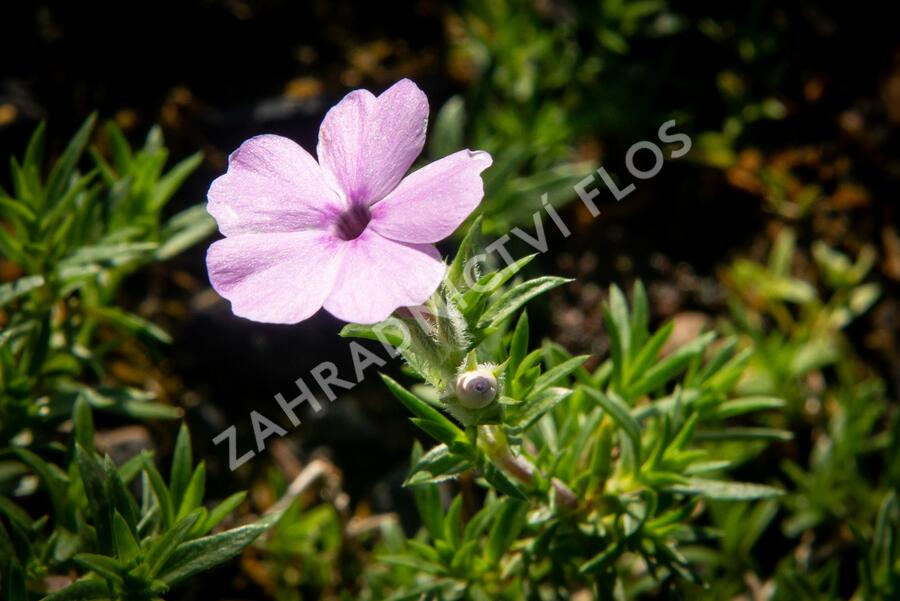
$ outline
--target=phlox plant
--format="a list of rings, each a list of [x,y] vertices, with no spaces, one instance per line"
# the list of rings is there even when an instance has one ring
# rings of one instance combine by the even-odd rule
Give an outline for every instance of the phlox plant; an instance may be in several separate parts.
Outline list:
[[[838,599],[838,564],[815,558],[800,566],[807,532],[856,547],[859,598],[890,598],[897,593],[896,421],[888,413],[881,384],[853,356],[842,330],[877,300],[879,288],[866,280],[874,256],[866,249],[854,260],[819,242],[810,251],[823,291],[792,273],[796,242],[787,228],[776,240],[767,266],[739,258],[726,272],[732,318],[687,340],[675,336],[675,321],[655,325],[644,285],[610,286],[601,312],[610,347],[607,356],[574,355],[552,340],[535,340],[529,305],[570,280],[534,272],[536,254],[495,261],[484,233],[496,234],[500,219],[486,225],[480,210],[495,157],[482,150],[459,149],[443,123],[429,147],[446,155],[408,173],[425,146],[429,104],[416,84],[404,79],[380,95],[354,90],[328,112],[321,125],[316,158],[288,138],[267,134],[248,139],[229,157],[228,170],[211,184],[207,203],[164,218],[163,207],[201,159],[193,156],[166,170],[167,152],[157,128],[135,149],[114,124],[93,147],[94,118],[89,119],[48,169],[44,168],[44,128],[37,129],[22,159],[12,159],[10,193],[0,189],[0,249],[17,274],[0,288],[0,592],[3,600],[161,599],[192,578],[239,555],[250,545],[281,563],[303,562],[285,581],[322,589],[335,576],[346,537],[337,506],[301,504],[293,484],[268,512],[227,530],[228,517],[245,504],[246,493],[236,492],[216,504],[206,500],[206,463],[194,461],[189,429],[182,423],[165,476],[148,450],[116,464],[96,442],[95,412],[126,420],[179,420],[181,412],[146,391],[116,384],[104,367],[125,344],[154,349],[170,339],[156,324],[116,305],[116,291],[127,276],[149,263],[166,259],[209,235],[216,224],[224,237],[210,245],[206,259],[212,285],[240,317],[267,323],[298,324],[322,309],[346,322],[340,336],[386,343],[403,361],[402,376],[379,376],[420,431],[404,484],[414,499],[422,527],[407,534],[392,520],[381,520],[354,579],[341,582],[344,599],[624,599],[666,594],[732,598],[743,591],[747,574],[762,573],[750,551],[762,536],[779,537],[799,550],[766,573],[772,598]],[[771,448],[794,443],[813,428],[826,432],[809,455],[768,466]],[[860,472],[874,468],[886,471],[874,496]],[[435,244],[456,235],[459,243],[446,258]]]
[[[799,440],[815,440],[807,454],[781,458],[778,468],[767,468],[777,473],[788,492],[779,505],[734,508],[717,511],[716,519],[726,531],[729,520],[742,519],[754,525],[744,531],[755,537],[774,531],[800,550],[815,538],[823,548],[805,562],[786,557],[777,568],[774,598],[842,599],[840,590],[854,590],[860,599],[894,598],[900,589],[896,565],[896,540],[900,527],[896,495],[898,480],[897,413],[888,400],[885,383],[857,356],[845,330],[874,304],[882,288],[869,277],[875,257],[871,247],[864,247],[853,258],[816,239],[808,248],[798,244],[795,230],[784,226],[775,238],[765,264],[739,258],[728,268],[724,279],[731,292],[731,317],[720,328],[738,337],[755,351],[739,388],[743,394],[776,395],[787,403],[783,411],[767,416],[767,425],[791,430]],[[733,539],[745,550],[731,554],[733,566],[749,566],[748,541]],[[858,564],[848,570],[835,555],[838,549],[858,555]],[[732,579],[722,577],[717,588],[725,594],[738,590]],[[814,271],[798,278],[798,264]]]
[[[47,170],[44,163],[45,126],[37,128],[22,159],[11,159],[11,192],[0,189],[0,252],[17,277],[0,285],[0,598],[10,601],[34,599],[154,599],[191,576],[233,557],[269,526],[276,514],[233,530],[212,532],[244,500],[241,491],[210,507],[205,504],[205,466],[193,462],[189,432],[182,425],[168,478],[163,478],[147,450],[118,465],[95,447],[93,414],[96,410],[125,420],[178,420],[180,409],[158,402],[149,391],[115,384],[105,373],[105,363],[125,346],[138,343],[147,349],[169,342],[168,334],[151,322],[116,305],[116,290],[126,277],[144,265],[170,257],[210,234],[213,222],[200,205],[164,218],[163,208],[201,159],[197,154],[165,170],[168,154],[158,128],[151,129],[142,148],[132,148],[116,125],[107,123],[101,143],[90,148],[90,162],[84,156],[94,134],[95,117],[89,118]]]
[[[663,354],[674,324],[651,330],[647,296],[638,282],[629,305],[621,290],[613,285],[604,315],[611,342],[611,357],[589,369],[587,356],[574,356],[552,342],[533,349],[525,306],[536,297],[568,282],[555,276],[521,277],[534,255],[485,271],[481,221],[475,220],[448,266],[430,245],[450,235],[476,207],[482,196],[479,174],[491,164],[488,154],[463,150],[402,177],[423,147],[427,102],[414,83],[404,80],[377,97],[363,91],[351,93],[327,114],[319,132],[318,163],[298,145],[277,136],[253,137],[231,156],[228,173],[212,183],[209,206],[226,238],[211,246],[207,259],[214,287],[231,301],[235,313],[260,321],[295,323],[322,307],[349,323],[342,335],[392,342],[417,382],[410,386],[383,375],[386,387],[413,415],[412,419],[436,444],[414,451],[407,484],[413,490],[425,530],[417,539],[386,539],[381,559],[388,568],[370,579],[372,598],[501,599],[548,598],[563,591],[583,591],[601,598],[622,597],[625,578],[702,580],[703,573],[681,550],[716,537],[698,519],[707,500],[741,500],[777,497],[782,491],[766,484],[733,481],[727,473],[754,456],[739,444],[750,435],[790,439],[790,432],[752,428],[757,413],[780,410],[784,401],[768,396],[737,396],[734,391],[751,356],[736,349],[736,341],[708,333]],[[475,478],[478,504],[464,509],[462,495],[445,504],[442,489],[448,482]]]
[[[659,353],[673,331],[671,323],[652,333],[648,328],[647,299],[638,283],[630,308],[619,288],[612,287],[605,320],[613,341],[612,356],[591,370],[585,367],[586,357],[574,357],[550,341],[532,350],[527,315],[520,309],[539,282],[530,280],[474,294],[452,279],[436,296],[437,303],[459,303],[460,294],[447,292],[462,287],[477,308],[463,313],[462,321],[438,316],[434,334],[438,340],[463,340],[457,352],[467,358],[459,365],[452,356],[441,366],[433,364],[434,350],[410,345],[403,354],[422,383],[409,389],[385,377],[388,387],[414,415],[413,422],[437,441],[437,446],[414,452],[407,485],[412,487],[425,528],[420,538],[386,544],[382,558],[392,569],[374,578],[375,597],[408,598],[415,592],[444,599],[543,598],[555,591],[583,592],[605,599],[621,594],[624,576],[636,570],[649,579],[702,581],[702,572],[682,552],[681,547],[711,541],[716,534],[696,521],[706,500],[741,500],[777,497],[781,491],[770,486],[731,481],[725,475],[750,457],[729,447],[748,434],[747,422],[756,412],[778,410],[783,402],[771,397],[739,397],[732,392],[750,356],[735,352],[735,340],[717,340],[709,333],[661,357]],[[473,409],[459,385],[475,364],[496,367],[498,393],[493,403]],[[472,476],[482,489],[478,508],[464,510],[462,494],[445,507],[440,483]],[[367,329],[351,325],[344,329],[347,335],[367,335]],[[441,374],[460,374],[449,390]],[[473,230],[463,244],[463,254],[476,236]],[[520,270],[524,260],[504,275]]]

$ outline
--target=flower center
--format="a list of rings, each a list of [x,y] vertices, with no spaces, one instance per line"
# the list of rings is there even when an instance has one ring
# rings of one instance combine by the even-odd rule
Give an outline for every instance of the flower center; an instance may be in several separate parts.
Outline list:
[[[364,204],[353,204],[350,208],[338,216],[335,225],[338,237],[347,241],[353,240],[359,237],[365,230],[371,219],[371,213],[368,207]]]
[[[486,379],[482,378],[475,381],[473,385],[475,391],[479,393],[483,393],[487,392],[490,388],[490,383]]]

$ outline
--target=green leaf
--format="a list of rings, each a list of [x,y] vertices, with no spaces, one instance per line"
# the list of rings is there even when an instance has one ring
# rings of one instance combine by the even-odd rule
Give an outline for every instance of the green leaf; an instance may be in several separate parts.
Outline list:
[[[413,488],[414,499],[422,522],[434,540],[443,540],[445,532],[443,526],[443,509],[441,501],[440,488],[438,484],[430,484]]]
[[[55,531],[50,540],[50,544],[52,556],[52,561],[62,563],[70,560],[79,550],[83,545],[85,541],[82,536],[63,527],[58,527]]]
[[[632,382],[635,376],[641,376],[650,368],[657,359],[662,348],[670,336],[674,328],[674,321],[669,321],[656,332],[637,353],[633,361],[629,361],[627,369],[624,374],[626,382]]]
[[[529,399],[539,395],[576,370],[591,356],[588,355],[581,355],[567,360],[544,373],[536,380],[532,389],[529,394]]]
[[[154,254],[157,259],[166,260],[180,253],[188,248],[212,235],[216,229],[216,223],[206,210],[205,205],[195,205],[175,215],[166,223],[161,234],[161,242]]]
[[[620,541],[612,544],[589,560],[583,563],[579,568],[579,572],[584,574],[596,572],[606,569],[620,556],[624,549],[624,541]]]
[[[698,384],[703,383],[715,375],[721,370],[725,368],[726,364],[735,365],[735,361],[736,357],[732,359],[733,352],[737,345],[737,339],[734,337],[730,337],[723,340],[718,346],[719,348],[715,350],[712,356],[698,372],[692,381]]]
[[[231,495],[220,503],[210,511],[204,522],[201,532],[205,533],[210,531],[214,528],[243,502],[247,495],[246,491],[241,491]]]
[[[122,582],[122,575],[125,570],[125,565],[116,559],[102,555],[87,553],[79,553],[72,558],[75,562],[88,570],[93,571],[104,578],[111,579],[118,582]]]
[[[894,551],[895,547],[895,536],[894,527],[897,523],[898,517],[898,506],[896,492],[892,491],[885,495],[880,505],[875,522],[874,530],[871,538],[872,542],[872,553],[876,556],[884,554],[887,560],[891,561],[896,555]]]
[[[488,562],[492,565],[498,565],[500,560],[518,536],[525,524],[525,514],[528,508],[528,503],[515,499],[509,498],[497,502],[502,504],[502,508],[489,532],[487,545],[485,550]]]
[[[101,243],[79,247],[74,253],[60,262],[59,268],[63,269],[77,267],[89,264],[105,264],[120,265],[147,256],[149,252],[155,250],[158,245],[153,242],[126,242],[122,243]]]
[[[4,577],[3,575],[12,563],[18,563],[18,559],[16,555],[14,544],[2,520],[0,520],[0,578]],[[5,497],[0,497],[1,500]]]
[[[634,284],[633,291],[632,309],[631,318],[632,342],[632,347],[634,351],[642,347],[648,335],[649,313],[648,301],[645,288],[640,280],[636,280]]]
[[[39,178],[37,174],[38,169],[36,165],[20,165],[18,161],[15,157],[10,157],[10,168],[14,194],[13,195],[32,206],[39,207],[41,200],[39,185]],[[38,184],[37,186],[31,184],[33,183]]]
[[[133,158],[131,147],[121,130],[114,122],[110,121],[105,124],[105,129],[108,142],[113,163],[120,174],[124,174],[129,171]]]
[[[641,437],[640,426],[637,420],[631,415],[629,407],[613,392],[608,395],[598,390],[582,388],[604,410],[622,430],[630,442],[635,454],[635,465],[631,466],[634,474],[640,465],[641,443]]]
[[[166,486],[161,476],[147,454],[142,454],[143,459],[144,471],[150,481],[151,486],[159,504],[162,513],[163,523],[166,529],[170,528],[174,522],[174,514],[173,503],[170,492]]]
[[[44,160],[44,155],[46,135],[46,122],[42,120],[35,129],[29,140],[23,160],[25,165],[35,165],[39,170]]]
[[[0,284],[0,308],[16,299],[26,295],[44,285],[45,281],[43,277],[39,275],[25,276],[17,279],[11,282]]]
[[[603,306],[602,310],[604,325],[609,339],[610,361],[612,372],[612,384],[618,388],[622,387],[624,375],[624,368],[627,364],[627,360],[623,353],[623,348],[622,335],[616,323],[608,306]]]
[[[109,164],[100,151],[95,147],[90,147],[88,152],[93,160],[97,172],[100,176],[105,185],[116,188],[120,188],[122,183],[119,179],[114,168]]]
[[[687,478],[679,473],[670,471],[650,470],[645,469],[640,475],[640,481],[652,488],[660,488],[673,485],[682,485],[687,483]]]
[[[103,387],[94,388],[86,387],[80,387],[80,391],[94,408],[117,413],[136,419],[180,419],[183,414],[181,408],[150,402],[155,397],[150,393],[137,389],[121,387],[117,388]]]
[[[773,397],[761,396],[753,396],[734,399],[722,403],[714,409],[714,416],[721,419],[724,419],[753,412],[785,408],[786,402],[782,399]]]
[[[57,466],[47,462],[28,449],[13,446],[12,452],[24,463],[34,470],[46,488],[49,495],[55,518],[59,522],[67,512],[68,501],[66,492],[69,484],[68,476]]]
[[[15,503],[0,493],[0,515],[4,515],[19,528],[26,531],[32,529],[33,523],[28,513],[21,508]]]
[[[176,516],[180,519],[195,509],[201,506],[205,491],[206,473],[205,462],[201,461],[195,470],[186,489],[178,511]]]
[[[474,541],[479,540],[481,536],[487,528],[495,522],[496,514],[507,504],[503,503],[488,503],[479,510],[469,521],[464,528],[463,539],[467,541]]]
[[[140,546],[134,536],[128,523],[117,510],[113,515],[113,532],[117,556],[121,560],[127,563],[138,557],[141,552]]]
[[[684,494],[701,496],[708,499],[721,500],[742,501],[769,498],[784,495],[784,490],[770,486],[750,483],[732,482],[691,478],[687,484],[671,486],[669,490]]]
[[[439,110],[430,136],[429,149],[429,154],[432,159],[437,160],[461,149],[465,143],[463,139],[465,119],[465,100],[459,95],[450,98]]]
[[[389,318],[387,321],[372,325],[366,325],[350,323],[345,325],[341,330],[339,336],[346,338],[359,338],[388,344],[397,349],[403,346],[405,340],[404,329],[396,318]]]
[[[112,555],[114,550],[112,506],[106,479],[106,473],[102,466],[92,452],[88,451],[76,442],[75,449],[75,456],[85,493],[90,502],[88,506],[93,517],[101,552],[108,555]]]
[[[110,457],[106,456],[103,462],[103,467],[105,474],[108,492],[112,505],[123,518],[133,534],[137,535],[137,525],[139,518],[139,511],[133,495],[127,489],[120,476],[117,468]]]
[[[469,288],[465,280],[464,271],[468,263],[483,249],[482,232],[482,217],[479,215],[471,224],[458,249],[456,255],[450,265],[447,272],[446,279],[458,290],[463,292]]]
[[[191,173],[201,164],[203,157],[202,153],[198,152],[184,159],[178,163],[163,177],[158,181],[151,196],[150,200],[149,209],[154,212],[159,211],[168,201]]]
[[[740,428],[729,428],[718,430],[707,429],[696,432],[695,439],[699,441],[765,441],[769,442],[782,441],[789,441],[793,439],[793,433],[789,431],[771,428],[765,428],[744,427]]]
[[[631,321],[627,302],[624,295],[618,286],[613,285],[610,287],[609,310],[609,318],[615,326],[618,336],[621,353],[623,358],[629,358],[631,355]]]
[[[37,219],[37,215],[25,202],[11,198],[6,198],[2,196],[2,190],[0,190],[0,216],[6,216],[15,225],[17,220],[21,220],[28,224],[33,224]],[[22,231],[16,226],[17,234],[21,235]]]
[[[479,470],[486,481],[499,492],[512,498],[527,501],[527,496],[523,490],[515,483],[507,477],[503,471],[492,463],[484,456],[480,456],[478,463]]]
[[[529,389],[539,376],[540,368],[536,367],[544,355],[544,349],[536,349],[524,357],[521,361],[512,379],[512,383],[516,391],[523,391]]]
[[[410,421],[438,441],[453,447],[456,449],[461,445],[467,444],[460,438],[461,430],[451,423],[443,421],[434,421],[418,418],[410,418]]]
[[[817,297],[817,290],[808,282],[797,278],[783,277],[773,277],[766,282],[764,288],[766,294],[772,298],[799,304],[807,304],[815,301]]]
[[[512,379],[518,368],[528,351],[529,335],[529,324],[527,311],[523,311],[518,320],[510,342],[508,357],[507,372]]]
[[[415,601],[423,599],[442,599],[452,591],[458,589],[453,580],[443,579],[427,581],[423,584],[406,587],[386,598],[384,601]]]
[[[40,233],[48,238],[54,246],[65,238],[68,229],[75,221],[78,211],[78,205],[85,206],[85,193],[90,198],[94,194],[88,190],[95,178],[95,173],[91,172],[84,176],[74,175],[68,185],[62,197],[56,200],[55,204],[49,210],[45,210],[42,214]]]
[[[50,594],[43,598],[42,601],[90,601],[109,598],[109,590],[106,582],[92,577],[87,577],[79,580],[60,590]]]
[[[496,327],[501,323],[534,298],[552,289],[571,281],[570,279],[552,276],[543,276],[519,284],[504,292],[484,313],[479,323],[479,327]]]
[[[507,407],[507,413],[509,417],[509,422],[522,431],[526,431],[531,427],[544,415],[554,407],[569,397],[574,392],[570,389],[561,387],[552,387],[541,391],[538,395],[532,393],[525,402]]]
[[[444,525],[445,541],[446,539],[453,549],[458,549],[462,542],[462,525],[461,521],[462,501],[462,495],[457,495],[451,504],[443,521]]]
[[[251,524],[181,544],[166,563],[160,574],[160,579],[167,584],[172,585],[193,575],[210,569],[235,557],[247,546],[273,525],[281,515],[271,514]]]
[[[448,419],[426,402],[407,390],[387,375],[381,374],[382,379],[393,394],[413,413],[422,421],[416,423],[425,429],[427,424],[429,433],[433,435],[437,433],[441,436],[440,441],[450,446],[455,442],[466,444],[467,440],[463,432]]]
[[[40,317],[39,328],[37,334],[32,340],[30,345],[26,347],[22,364],[29,366],[26,373],[30,376],[37,376],[43,368],[48,353],[50,349],[51,334],[53,327],[51,320],[51,312],[46,312]]]
[[[829,339],[812,339],[799,347],[789,362],[789,370],[792,375],[799,377],[837,361],[839,357],[838,351]]]
[[[414,556],[395,554],[386,554],[377,556],[378,561],[386,564],[407,567],[425,574],[443,575],[447,573],[447,569],[443,566]],[[396,599],[407,599],[406,595],[399,597],[393,597]],[[412,597],[416,598],[420,597],[417,591]]]
[[[439,444],[431,449],[415,461],[403,486],[409,486],[423,484],[434,484],[454,477],[469,467],[469,460],[465,457],[451,453],[446,444]]]
[[[161,127],[158,125],[154,125],[148,132],[145,141],[143,151],[146,154],[151,155],[157,153],[164,148],[163,144],[164,142]]]
[[[81,157],[93,131],[96,120],[96,114],[92,114],[82,125],[71,140],[66,148],[55,163],[47,179],[46,198],[48,202],[53,203],[61,198],[64,190],[73,174],[78,162]]]
[[[684,422],[681,428],[672,440],[669,446],[669,448],[675,451],[684,450],[693,439],[697,424],[701,416],[697,413],[692,413]]]
[[[775,275],[781,277],[785,277],[790,275],[790,269],[795,250],[796,240],[796,236],[794,230],[790,228],[783,228],[777,236],[770,253],[768,265],[768,269]]]
[[[88,400],[81,395],[79,395],[75,402],[73,413],[73,421],[74,425],[75,441],[85,449],[92,452],[94,451],[94,427],[91,409]]]
[[[500,287],[512,278],[536,257],[536,253],[521,258],[498,271],[491,272],[484,275],[468,290],[463,295],[463,299],[461,305],[466,308],[476,306],[479,297],[489,295],[500,289]]]
[[[26,588],[25,575],[21,567],[17,561],[10,561],[5,574],[2,574],[2,582],[6,590],[5,599],[8,601],[27,601],[28,597]]]
[[[177,437],[173,455],[169,486],[174,506],[180,507],[185,492],[192,477],[193,459],[190,434],[186,424],[182,423]]]
[[[139,454],[133,456],[120,465],[117,469],[120,479],[124,484],[128,484],[141,472],[143,464],[141,455]],[[152,450],[147,452],[152,454]]]
[[[19,219],[28,224],[32,224],[37,220],[37,216],[33,210],[25,203],[19,200],[10,198],[6,198],[2,196],[2,190],[0,190],[0,216],[6,216],[9,221],[15,225]],[[18,236],[21,236],[23,232],[16,224],[16,231]]]
[[[97,316],[136,337],[152,342],[164,344],[170,344],[172,340],[168,333],[158,326],[134,314],[115,307],[91,307],[88,313]]]
[[[705,388],[710,392],[719,394],[723,396],[732,391],[742,375],[754,352],[754,348],[747,348],[732,357],[717,371],[705,379]]]
[[[688,364],[693,358],[702,353],[705,349],[716,337],[715,332],[709,332],[678,348],[661,361],[649,369],[628,391],[629,396],[634,398],[655,390],[660,387],[686,368]]]
[[[9,260],[22,265],[26,261],[26,256],[23,249],[22,243],[10,234],[5,227],[0,227],[0,255]]]
[[[185,541],[200,517],[202,512],[199,510],[195,510],[184,517],[163,535],[153,542],[144,560],[148,567],[148,578],[155,578],[164,565],[175,552],[180,544]]]

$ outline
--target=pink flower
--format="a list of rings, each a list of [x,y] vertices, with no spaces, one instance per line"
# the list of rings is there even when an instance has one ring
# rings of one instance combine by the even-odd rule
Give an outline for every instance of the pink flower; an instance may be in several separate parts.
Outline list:
[[[403,177],[424,146],[429,107],[426,96],[412,81],[404,79],[377,97],[364,90],[353,91],[327,113],[320,128],[316,160],[294,141],[275,135],[262,135],[247,140],[230,156],[228,171],[213,182],[208,193],[208,210],[226,237],[210,245],[206,259],[212,287],[231,302],[234,314],[262,323],[298,323],[322,308],[346,322],[374,323],[387,318],[396,308],[424,303],[441,283],[446,267],[433,243],[449,236],[477,206],[484,195],[480,173],[493,162],[488,152],[461,150]]]

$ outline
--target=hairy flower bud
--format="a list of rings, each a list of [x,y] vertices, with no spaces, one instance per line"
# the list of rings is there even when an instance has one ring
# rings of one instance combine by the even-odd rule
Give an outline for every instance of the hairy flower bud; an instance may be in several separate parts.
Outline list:
[[[483,368],[479,368],[460,374],[456,381],[456,395],[460,404],[467,409],[480,409],[489,405],[494,399],[497,393],[497,380],[491,370]]]

